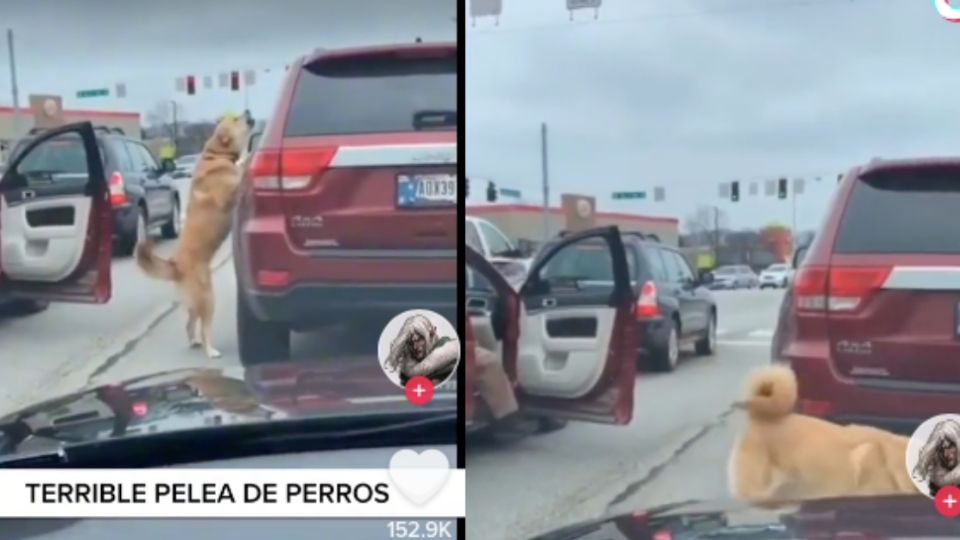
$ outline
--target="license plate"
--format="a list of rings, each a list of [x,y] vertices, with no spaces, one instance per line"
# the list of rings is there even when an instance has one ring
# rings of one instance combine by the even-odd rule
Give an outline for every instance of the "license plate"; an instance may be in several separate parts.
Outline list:
[[[448,174],[433,174],[411,175],[402,174],[397,176],[397,206],[401,208],[445,207],[457,205],[457,180],[456,175]]]

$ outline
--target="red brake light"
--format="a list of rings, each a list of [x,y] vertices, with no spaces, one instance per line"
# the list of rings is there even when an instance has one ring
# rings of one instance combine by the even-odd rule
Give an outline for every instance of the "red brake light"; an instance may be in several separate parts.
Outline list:
[[[115,172],[111,174],[109,181],[109,188],[111,205],[116,206],[127,203],[127,199],[124,187],[123,178],[119,172]]]
[[[829,278],[829,289],[828,310],[833,311],[851,311],[856,309],[864,298],[882,286],[891,271],[891,267],[831,267]]]
[[[882,286],[891,271],[890,267],[844,267],[804,266],[797,270],[793,284],[795,303],[799,311],[818,311],[847,312],[855,310],[868,295]]]
[[[635,317],[638,319],[646,319],[655,318],[660,316],[656,286],[653,281],[646,281],[643,285],[637,302],[635,306]]]
[[[290,148],[282,150],[262,150],[255,153],[250,162],[249,173],[255,188],[259,190],[300,190],[308,187],[312,178],[329,166],[336,153],[336,147],[321,147],[319,148]]]
[[[138,417],[142,417],[146,415],[148,411],[148,406],[146,402],[135,402],[132,406],[132,413]]]

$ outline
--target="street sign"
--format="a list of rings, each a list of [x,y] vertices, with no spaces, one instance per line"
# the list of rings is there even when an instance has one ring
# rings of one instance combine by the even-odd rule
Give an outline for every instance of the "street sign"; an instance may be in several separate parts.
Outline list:
[[[611,197],[615,200],[642,199],[646,198],[646,191],[639,191],[637,192],[614,192]]]
[[[506,197],[510,198],[519,199],[521,198],[521,191],[519,190],[508,188],[500,188],[499,193],[502,197]]]
[[[77,91],[76,96],[78,98],[104,97],[109,95],[109,89],[103,88],[99,89],[93,89]]]
[[[596,9],[600,7],[602,3],[602,0],[567,0],[567,10],[585,9],[590,8]]]

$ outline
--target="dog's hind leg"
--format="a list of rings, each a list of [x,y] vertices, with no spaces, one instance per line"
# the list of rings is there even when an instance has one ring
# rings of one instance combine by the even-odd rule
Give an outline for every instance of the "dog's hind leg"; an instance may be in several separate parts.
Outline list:
[[[208,288],[199,296],[197,304],[197,314],[199,318],[201,340],[207,357],[212,359],[221,357],[221,353],[212,346],[211,335],[211,331],[214,309],[214,301],[212,288]]]
[[[728,482],[731,495],[737,498],[755,505],[766,505],[780,503],[783,498],[783,491],[789,486],[789,478],[775,466],[768,451],[763,444],[750,436],[737,438],[728,463]]]
[[[186,326],[186,331],[190,348],[197,348],[202,345],[201,341],[196,336],[196,328],[198,320],[196,313],[192,307],[188,307],[188,318]]]

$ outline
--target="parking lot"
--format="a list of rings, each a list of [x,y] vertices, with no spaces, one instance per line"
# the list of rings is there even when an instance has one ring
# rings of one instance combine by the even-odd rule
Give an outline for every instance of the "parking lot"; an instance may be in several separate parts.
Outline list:
[[[687,355],[675,372],[663,374],[639,373],[635,393],[635,411],[632,423],[624,428],[572,422],[558,432],[536,436],[509,446],[469,444],[467,458],[467,494],[472,512],[485,516],[498,516],[498,520],[468,520],[468,538],[522,538],[619,509],[628,510],[692,499],[721,500],[726,498],[726,458],[740,419],[729,408],[739,391],[746,371],[769,361],[769,348],[782,290],[717,291],[719,321],[717,354],[711,358]]]

